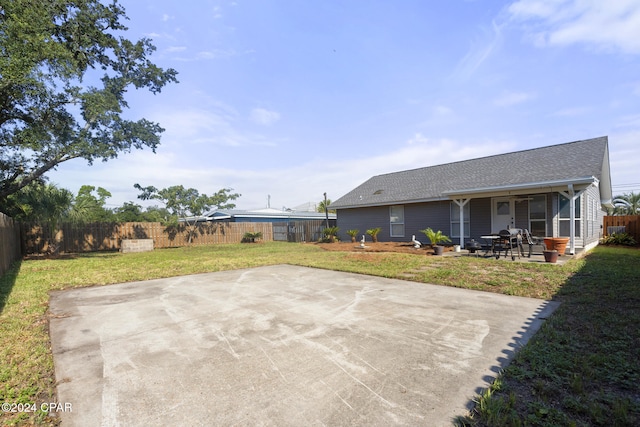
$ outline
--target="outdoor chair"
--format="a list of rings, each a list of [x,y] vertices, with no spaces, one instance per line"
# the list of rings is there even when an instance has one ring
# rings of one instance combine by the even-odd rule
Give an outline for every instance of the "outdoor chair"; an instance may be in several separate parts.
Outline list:
[[[528,255],[529,259],[534,252],[541,254],[546,250],[546,246],[544,244],[544,239],[541,237],[534,236],[525,228],[522,233],[523,241],[527,244],[528,248]],[[523,255],[524,257],[524,250]]]
[[[505,259],[509,254],[514,262],[515,260],[514,248],[516,250],[517,255],[520,259],[521,246],[523,246],[519,242],[519,234],[518,230],[514,229],[515,230],[502,230],[498,233],[498,237],[494,244],[493,251],[496,259],[499,259],[501,252],[504,252]]]

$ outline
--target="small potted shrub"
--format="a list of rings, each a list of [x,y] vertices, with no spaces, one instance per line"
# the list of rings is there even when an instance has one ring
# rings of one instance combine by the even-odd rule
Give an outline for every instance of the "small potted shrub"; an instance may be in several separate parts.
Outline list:
[[[370,235],[372,239],[372,242],[376,243],[378,240],[377,241],[377,236],[381,230],[380,226],[375,228],[369,229],[366,232],[366,234]]]
[[[435,255],[442,255],[444,250],[443,246],[439,245],[439,243],[444,242],[451,242],[451,239],[445,235],[439,230],[437,232],[433,230],[430,227],[423,230],[419,230],[429,239]]]
[[[350,229],[352,230],[347,230],[347,236],[348,234],[351,238],[351,242],[355,243],[358,235],[359,231],[358,229]]]

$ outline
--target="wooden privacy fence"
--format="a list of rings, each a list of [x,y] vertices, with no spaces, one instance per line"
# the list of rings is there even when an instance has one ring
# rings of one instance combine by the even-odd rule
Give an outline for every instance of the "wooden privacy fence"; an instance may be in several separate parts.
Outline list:
[[[637,242],[640,242],[640,215],[624,215],[620,216],[604,216],[603,230],[604,238],[616,232],[624,232],[632,235]]]
[[[55,227],[51,224],[42,224],[24,223],[20,224],[24,254],[64,252],[114,251],[120,249],[121,241],[125,239],[153,239],[155,248],[161,248],[222,243],[239,243],[246,232],[262,232],[263,240],[268,241],[273,240],[272,223],[199,223],[192,228],[182,224],[178,226],[165,226],[157,222],[141,223],[92,223],[88,224],[62,223]]]
[[[20,233],[20,229],[19,224],[10,217],[0,212],[0,275],[4,274],[10,267],[13,262],[21,258]]]

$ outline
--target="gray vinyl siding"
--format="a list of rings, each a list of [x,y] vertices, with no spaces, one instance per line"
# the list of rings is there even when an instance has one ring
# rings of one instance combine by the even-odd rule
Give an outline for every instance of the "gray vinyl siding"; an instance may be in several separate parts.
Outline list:
[[[422,233],[418,230],[423,230],[429,227],[436,231],[441,230],[445,235],[449,236],[450,230],[450,201],[441,201],[437,202],[412,204],[405,206],[405,216],[409,205],[411,213],[411,227],[407,228],[409,240],[413,234],[417,240],[425,243],[429,243],[424,233]]]
[[[583,194],[582,206],[583,212],[583,245],[586,246],[598,241],[602,235],[603,218],[606,213],[602,208],[599,191],[597,187],[589,187]]]
[[[482,198],[480,199],[472,199],[470,202],[470,238],[478,241],[480,240],[480,236],[489,234],[492,232],[491,227],[491,198]]]
[[[438,202],[397,205],[393,206],[404,206],[405,230],[404,237],[390,237],[390,206],[371,207],[365,208],[337,209],[337,225],[340,229],[339,238],[343,241],[347,241],[351,238],[346,234],[346,230],[359,229],[358,241],[368,229],[379,227],[383,230],[378,234],[378,241],[410,241],[414,234],[418,240],[425,241],[426,237],[420,230],[430,227],[435,230],[439,230],[448,235],[450,228],[450,201],[445,201]],[[366,234],[366,240],[371,241],[370,237]]]
[[[366,234],[366,230],[378,227],[382,229],[378,236],[378,241],[388,241],[389,235],[389,206],[382,206],[380,207],[374,207],[354,209],[343,209],[337,210],[337,225],[339,229],[338,237],[343,241],[349,241],[350,237],[345,233],[349,230],[355,229],[359,230],[358,241]],[[366,240],[371,241],[370,236],[366,235]]]

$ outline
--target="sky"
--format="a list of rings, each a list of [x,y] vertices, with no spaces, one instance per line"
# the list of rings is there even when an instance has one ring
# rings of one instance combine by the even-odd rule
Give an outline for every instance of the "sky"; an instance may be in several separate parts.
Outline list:
[[[82,159],[65,162],[48,175],[51,182],[76,193],[82,184],[101,186],[112,193],[107,206],[116,208],[129,200],[145,206],[133,184],[163,188],[179,184],[210,195],[225,187],[242,194],[235,202],[237,209],[290,208],[321,201],[324,193],[333,201],[375,175],[598,137],[608,135],[613,195],[640,191],[640,2],[636,0],[431,0],[308,0],[119,0],[127,13],[127,39],[150,38],[157,49],[149,59],[161,67],[177,69],[179,83],[165,87],[160,94],[131,90],[127,96],[129,107],[125,114],[131,119],[148,118],[165,128],[158,151],[135,150],[116,159],[88,166]]]

